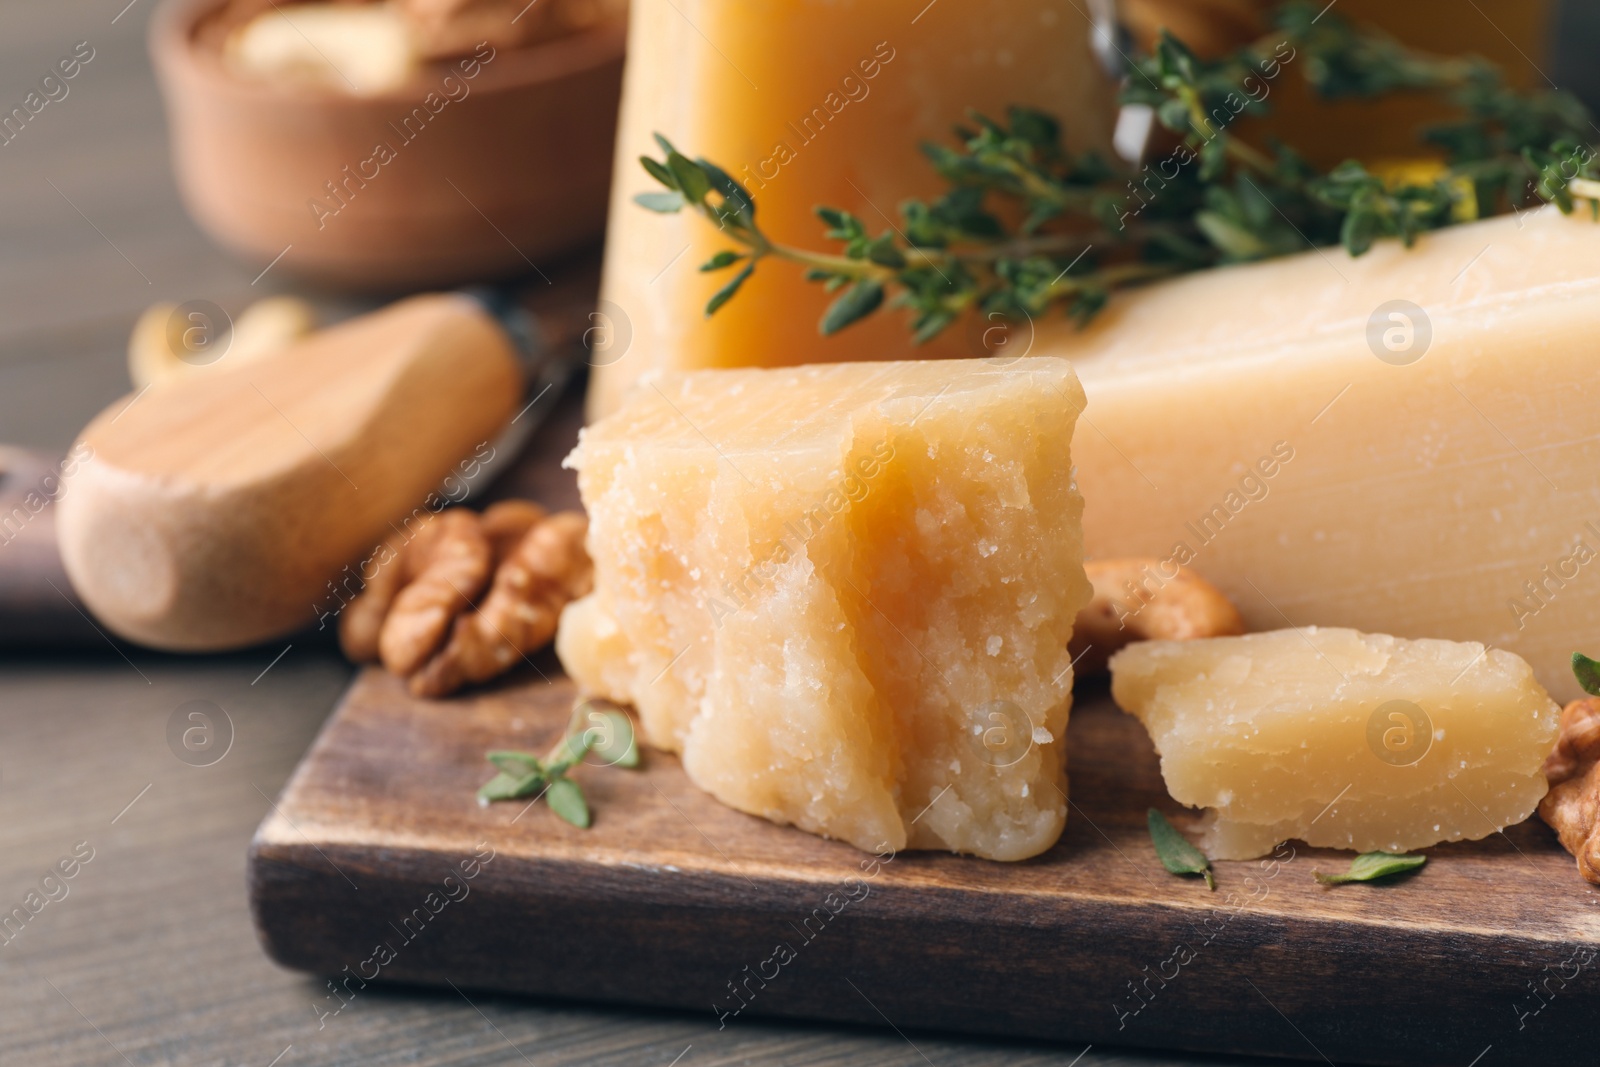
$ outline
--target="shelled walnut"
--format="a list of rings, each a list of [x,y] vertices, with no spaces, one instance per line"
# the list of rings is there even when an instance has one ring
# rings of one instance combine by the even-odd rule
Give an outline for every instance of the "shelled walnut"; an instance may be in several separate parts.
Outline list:
[[[443,511],[392,535],[376,553],[377,569],[340,617],[340,642],[347,656],[357,662],[381,661],[393,674],[406,678],[413,694],[438,699],[465,685],[492,679],[551,640],[563,606],[592,588],[592,564],[583,545],[588,522],[581,513],[569,511],[550,515],[531,501],[513,500],[495,504],[480,515],[462,507]]]
[[[1561,844],[1575,856],[1579,871],[1588,882],[1600,884],[1600,835],[1597,831],[1597,817],[1600,813],[1600,698],[1591,697],[1570,702],[1561,712],[1558,743],[1544,765],[1544,773],[1552,786],[1537,810],[1544,821],[1556,830]]]
[[[1183,640],[1244,634],[1245,628],[1241,615],[1225,594],[1190,570],[1173,565],[1168,575],[1168,562],[1153,559],[1133,558],[1087,561],[1084,566],[1094,591],[1093,599],[1078,613],[1070,646],[1077,678],[1103,672],[1110,656],[1129,642],[1145,640]]]

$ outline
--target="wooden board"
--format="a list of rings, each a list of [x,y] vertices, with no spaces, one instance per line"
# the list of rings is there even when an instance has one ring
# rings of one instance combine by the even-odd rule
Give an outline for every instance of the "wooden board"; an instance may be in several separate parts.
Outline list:
[[[1600,1002],[1600,921],[1596,895],[1537,820],[1477,843],[1437,846],[1423,872],[1392,884],[1320,888],[1311,871],[1343,868],[1349,855],[1287,847],[1278,863],[1218,863],[1218,891],[1162,871],[1147,839],[1144,811],[1155,804],[1191,826],[1165,795],[1152,747],[1137,723],[1111,706],[1102,686],[1082,697],[1069,731],[1072,806],[1064,839],[1043,857],[1015,865],[930,853],[903,853],[875,866],[858,850],[729,810],[689,783],[675,757],[649,752],[641,771],[583,767],[577,772],[597,814],[589,831],[568,827],[541,805],[476,805],[473,792],[491,774],[482,753],[498,746],[544,750],[565,725],[574,693],[549,656],[510,685],[453,702],[417,702],[381,670],[360,675],[255,836],[248,868],[253,912],[267,952],[286,966],[336,977],[358,990],[364,977],[690,1009],[714,1027],[736,1027],[759,1015],[815,1017],[911,1030],[924,1028],[1362,1063],[1431,1064],[1590,1062],[1587,1027]],[[491,850],[493,858],[466,881],[458,864]]]

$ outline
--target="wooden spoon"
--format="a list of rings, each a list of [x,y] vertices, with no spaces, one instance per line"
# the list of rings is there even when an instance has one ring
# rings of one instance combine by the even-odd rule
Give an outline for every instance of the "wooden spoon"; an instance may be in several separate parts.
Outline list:
[[[261,360],[159,384],[107,408],[82,433],[79,444],[93,451],[57,503],[58,546],[73,587],[101,623],[127,639],[169,650],[213,650],[247,645],[331,620],[359,587],[360,561],[407,516],[447,502],[428,497],[450,475],[469,484],[523,397],[523,375],[508,337],[478,302],[462,295],[424,295],[337,326]]]

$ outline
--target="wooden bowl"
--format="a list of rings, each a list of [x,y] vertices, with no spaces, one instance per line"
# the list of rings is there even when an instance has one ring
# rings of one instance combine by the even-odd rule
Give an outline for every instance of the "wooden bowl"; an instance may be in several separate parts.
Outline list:
[[[376,290],[445,286],[526,272],[597,239],[604,228],[626,29],[608,24],[546,44],[495,51],[471,76],[454,61],[430,65],[402,90],[362,97],[239,78],[224,68],[218,49],[199,38],[201,28],[223,0],[166,0],[153,17],[149,43],[166,104],[176,176],[189,211],[210,237],[251,262],[275,267],[340,287]]]

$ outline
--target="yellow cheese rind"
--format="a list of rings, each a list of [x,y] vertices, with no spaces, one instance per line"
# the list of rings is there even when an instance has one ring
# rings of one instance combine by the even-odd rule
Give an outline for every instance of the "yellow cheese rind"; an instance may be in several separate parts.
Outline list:
[[[710,318],[698,312],[728,277],[694,269],[731,242],[697,213],[657,216],[633,203],[634,194],[660,188],[639,168],[640,155],[661,156],[652,135],[664,134],[686,154],[716,162],[753,194],[763,231],[775,241],[808,248],[828,247],[813,209],[821,203],[853,212],[875,233],[904,225],[898,206],[909,197],[935,198],[947,187],[918,148],[923,141],[954,145],[951,130],[972,108],[1001,119],[1012,104],[1035,107],[1061,117],[1065,142],[1075,151],[1093,149],[1109,156],[1116,82],[1091,52],[1091,6],[1079,0],[764,0],[756,15],[746,0],[636,0],[632,5],[605,261],[604,311],[632,340],[620,356],[597,360],[588,395],[591,419],[614,410],[628,386],[645,371],[989,354],[977,337],[956,328],[930,345],[915,346],[901,311],[882,313],[828,338],[816,326],[833,297],[786,264],[766,260],[729,303]]]
[[[580,685],[636,706],[648,742],[680,753],[696,784],[740,810],[870,848],[938,848],[1009,860],[1037,854],[1055,842],[1066,820],[1064,735],[1073,679],[1066,645],[1076,613],[1091,595],[1081,564],[1080,499],[1071,480],[1070,438],[1083,395],[1067,362],[1047,358],[1000,367],[982,360],[844,364],[763,371],[710,371],[651,378],[617,413],[587,428],[571,458],[590,517],[589,547],[596,564],[596,592],[566,609],[557,638],[557,653]]]
[[[1142,721],[1156,746],[1170,795],[1183,804],[1209,809],[1203,847],[1215,859],[1251,859],[1292,837],[1317,847],[1398,852],[1446,841],[1481,838],[1529,817],[1548,788],[1541,767],[1556,738],[1559,710],[1520,657],[1474,643],[1403,639],[1339,628],[1308,628],[1193,641],[1156,641],[1130,645],[1112,658],[1112,691],[1117,703]]]

